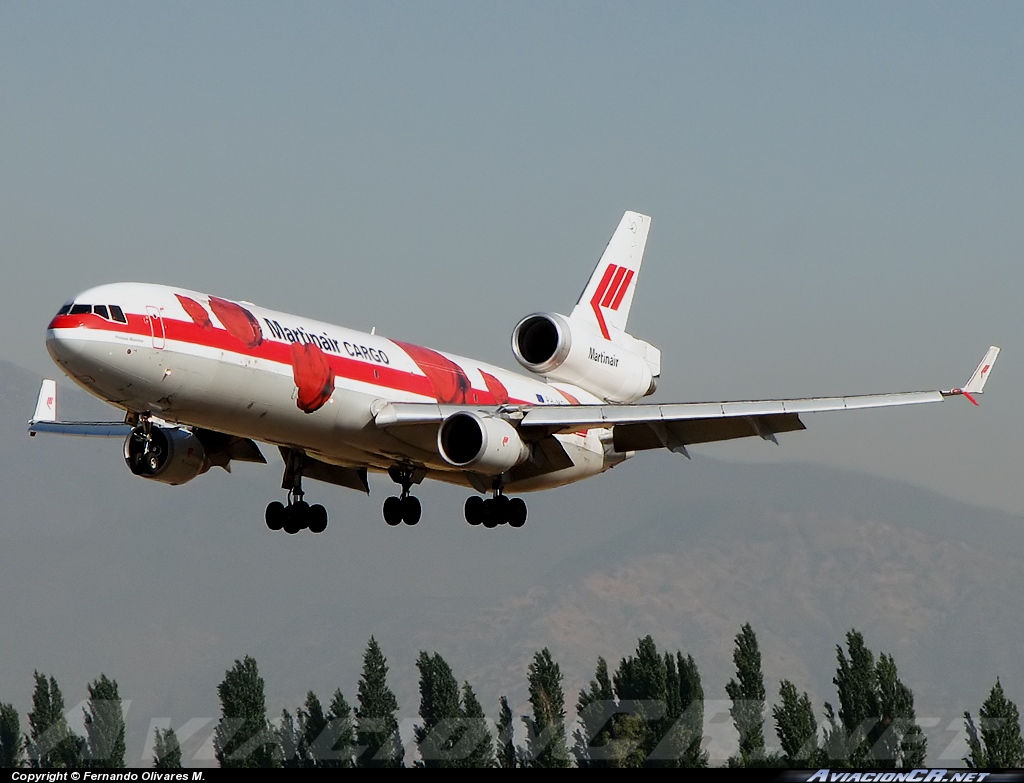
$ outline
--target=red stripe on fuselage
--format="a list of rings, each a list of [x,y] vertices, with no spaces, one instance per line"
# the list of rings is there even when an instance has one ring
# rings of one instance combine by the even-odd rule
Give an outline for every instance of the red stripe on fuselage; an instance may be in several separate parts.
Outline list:
[[[165,339],[244,355],[279,363],[291,369],[291,342],[280,342],[265,335],[260,345],[251,348],[222,328],[198,325],[191,321],[180,320],[163,316]],[[433,386],[427,377],[381,364],[362,361],[332,353],[324,353],[338,378],[365,383],[395,391],[419,395],[436,400]],[[143,337],[152,337],[148,316],[126,313],[128,324],[112,322],[93,314],[55,316],[49,325],[49,329],[68,329],[83,328],[88,330],[130,334]],[[471,388],[466,395],[466,404],[493,405],[500,404],[489,389]],[[515,404],[534,404],[529,401],[512,399]],[[393,340],[388,342],[399,347]]]

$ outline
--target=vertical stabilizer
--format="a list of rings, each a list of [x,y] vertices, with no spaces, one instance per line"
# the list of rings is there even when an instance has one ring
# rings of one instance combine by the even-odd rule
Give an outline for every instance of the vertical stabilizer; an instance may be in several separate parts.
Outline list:
[[[626,211],[610,240],[580,298],[572,312],[570,318],[595,328],[608,340],[615,340],[624,333],[651,222],[650,216]]]

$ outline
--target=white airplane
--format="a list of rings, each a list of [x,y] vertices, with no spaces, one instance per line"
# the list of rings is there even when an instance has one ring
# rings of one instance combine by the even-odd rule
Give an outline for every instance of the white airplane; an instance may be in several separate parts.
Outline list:
[[[689,445],[753,436],[776,442],[776,434],[804,429],[799,414],[937,402],[947,397],[980,395],[1000,349],[992,346],[965,386],[951,390],[804,399],[661,404],[636,404],[655,391],[660,373],[660,350],[625,332],[650,225],[648,216],[626,211],[570,316],[537,312],[522,319],[512,332],[512,353],[531,376],[520,375],[470,359],[202,293],[158,285],[120,282],[89,289],[61,307],[47,329],[46,346],[57,365],[83,389],[126,412],[119,422],[70,422],[56,419],[56,382],[44,379],[29,432],[124,438],[124,459],[134,475],[174,485],[186,483],[216,465],[229,470],[231,461],[266,463],[256,441],[276,445],[283,455],[286,502],[274,501],[266,508],[266,524],[274,530],[323,532],[328,522],[325,508],[304,502],[303,477],[369,492],[367,471],[386,472],[402,489],[383,503],[383,515],[388,525],[418,524],[422,507],[410,488],[428,477],[466,486],[476,491],[464,504],[469,524],[522,526],[528,514],[524,500],[506,495],[560,486],[604,472],[642,450],[663,447],[686,456]]]

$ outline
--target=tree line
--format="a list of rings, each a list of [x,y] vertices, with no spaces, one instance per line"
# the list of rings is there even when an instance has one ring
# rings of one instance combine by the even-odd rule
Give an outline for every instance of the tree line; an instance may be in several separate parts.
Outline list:
[[[294,713],[285,708],[275,722],[267,717],[264,681],[252,656],[236,660],[217,689],[222,712],[212,737],[217,760],[224,767],[621,767],[706,767],[709,762],[704,741],[704,695],[700,674],[692,656],[659,650],[649,635],[612,671],[604,658],[598,657],[594,677],[578,694],[570,737],[560,668],[547,648],[535,653],[527,669],[530,711],[517,720],[505,696],[500,697],[494,729],[470,683],[456,678],[449,664],[437,653],[420,652],[416,664],[419,674],[419,721],[414,728],[415,751],[409,759],[399,735],[397,700],[388,683],[388,662],[373,636],[365,649],[354,709],[338,688],[325,706],[312,690]],[[736,672],[725,687],[739,743],[729,767],[848,767],[891,768],[923,766],[928,742],[916,718],[913,693],[900,679],[893,656],[873,653],[854,629],[836,649],[835,703],[825,702],[820,724],[809,696],[787,680],[781,681],[770,714],[778,745],[769,750],[765,739],[768,704],[757,637],[748,623],[736,636],[733,657]],[[125,766],[125,724],[117,682],[103,675],[90,684],[83,717],[84,737],[69,729],[62,692],[54,678],[35,671],[32,706],[24,733],[15,707],[0,702],[0,767],[67,768]],[[964,764],[979,768],[1024,767],[1024,745],[1017,706],[1007,698],[998,679],[975,717],[964,712],[968,751]],[[173,728],[155,730],[152,766],[159,768],[181,767],[183,751]]]

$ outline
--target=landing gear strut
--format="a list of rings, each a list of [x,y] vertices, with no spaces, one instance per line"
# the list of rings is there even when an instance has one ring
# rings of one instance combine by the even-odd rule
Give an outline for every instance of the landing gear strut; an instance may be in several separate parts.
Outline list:
[[[305,528],[314,533],[322,533],[328,526],[328,515],[326,509],[321,504],[309,505],[304,499],[304,493],[301,486],[303,453],[289,449],[285,454],[285,473],[281,488],[288,489],[287,504],[283,504],[279,501],[274,501],[268,504],[265,514],[265,520],[269,530],[283,530],[292,536]]]
[[[389,469],[388,474],[394,481],[402,487],[401,495],[388,497],[383,503],[383,516],[388,526],[397,526],[403,522],[407,525],[414,526],[420,521],[422,510],[420,500],[410,494],[412,484],[417,483],[415,470],[405,466],[396,466]]]
[[[478,495],[474,495],[467,499],[465,506],[465,519],[471,525],[482,525],[487,528],[493,528],[503,524],[518,528],[524,526],[527,516],[527,508],[525,502],[520,498],[510,498],[503,494],[503,488],[499,481],[495,481],[492,491],[492,498],[486,500]]]
[[[133,474],[143,476],[152,476],[159,470],[164,454],[164,449],[154,440],[152,423],[148,413],[139,414],[126,449],[130,469]]]

